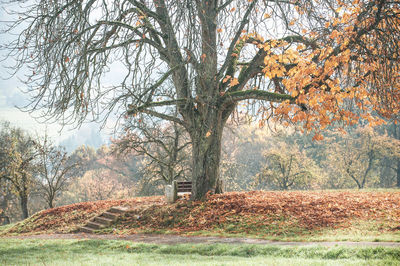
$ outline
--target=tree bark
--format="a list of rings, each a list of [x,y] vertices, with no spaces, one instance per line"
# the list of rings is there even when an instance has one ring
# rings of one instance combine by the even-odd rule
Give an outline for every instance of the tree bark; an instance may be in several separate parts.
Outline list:
[[[197,123],[195,130],[191,131],[193,167],[192,176],[193,187],[192,188],[192,200],[198,200],[203,199],[207,192],[216,193],[223,193],[222,185],[222,181],[219,176],[219,169],[221,153],[221,141],[224,124],[219,114],[215,119],[211,119],[204,123]]]
[[[28,197],[24,195],[21,195],[20,198],[20,204],[22,212],[22,218],[25,219],[29,217],[28,208]]]
[[[50,209],[53,208],[54,208],[54,196],[50,197],[49,197],[48,201],[48,205]]]
[[[364,174],[363,179],[361,185],[361,187],[358,187],[361,189],[365,187],[366,180],[369,173],[372,168],[373,163],[375,156],[373,149],[372,151],[371,149],[368,153],[368,166]]]

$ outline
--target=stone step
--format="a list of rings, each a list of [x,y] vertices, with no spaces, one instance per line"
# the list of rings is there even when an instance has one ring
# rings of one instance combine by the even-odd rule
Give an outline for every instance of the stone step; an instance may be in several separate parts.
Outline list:
[[[92,228],[92,229],[96,230],[104,228],[105,226],[106,225],[95,222],[88,222],[86,225],[86,227]]]
[[[84,226],[80,228],[80,232],[89,233],[91,234],[94,233],[95,229]]]
[[[101,214],[101,216],[112,220],[114,221],[117,220],[117,219],[119,215],[115,213],[107,212],[105,212]]]
[[[128,209],[127,207],[115,206],[116,207],[112,207],[107,211],[94,218],[90,221],[84,226],[80,228],[80,232],[92,233],[96,230],[97,230],[110,226],[113,222],[117,220],[119,216],[125,213]]]
[[[112,225],[110,224],[115,220],[111,219],[105,217],[99,216],[94,218],[94,222],[105,225],[106,226]]]
[[[111,207],[108,211],[108,212],[121,214],[125,213],[128,209],[129,208],[121,207]]]

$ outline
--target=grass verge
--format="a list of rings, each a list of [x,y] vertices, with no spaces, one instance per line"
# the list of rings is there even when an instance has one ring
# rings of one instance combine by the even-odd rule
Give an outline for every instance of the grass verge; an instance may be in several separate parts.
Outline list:
[[[5,265],[103,265],[186,265],[247,265],[272,264],[297,265],[301,264],[312,265],[341,265],[345,264],[372,265],[400,265],[400,248],[374,247],[322,247],[318,246],[310,247],[287,247],[252,245],[215,244],[208,245],[204,244],[157,245],[151,244],[138,244],[127,241],[111,240],[36,240],[0,239],[0,264]]]

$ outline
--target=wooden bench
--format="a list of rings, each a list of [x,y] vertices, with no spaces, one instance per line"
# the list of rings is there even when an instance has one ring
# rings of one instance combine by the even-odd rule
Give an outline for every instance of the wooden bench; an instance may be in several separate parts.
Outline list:
[[[184,194],[191,194],[192,188],[192,181],[177,181],[177,193],[181,195]]]

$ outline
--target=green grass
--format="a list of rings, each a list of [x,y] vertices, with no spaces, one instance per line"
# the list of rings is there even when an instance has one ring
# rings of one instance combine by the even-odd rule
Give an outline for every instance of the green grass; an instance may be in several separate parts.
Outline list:
[[[380,228],[388,227],[388,224],[385,224],[385,222],[373,221],[355,221],[357,220],[351,222],[351,226],[344,228],[326,228],[322,230],[317,234],[310,236],[306,241],[362,241],[385,242],[400,242],[400,230],[394,230],[390,231],[386,230],[381,230]],[[391,225],[392,228],[396,225]]]
[[[329,248],[317,246],[311,247],[285,247],[256,245],[204,244],[157,245],[151,244],[139,244],[126,241],[108,240],[36,240],[0,239],[0,265],[7,265],[131,265],[263,265],[297,265],[301,264],[310,265],[400,265],[400,248],[386,248],[380,247],[376,248],[334,247]]]
[[[191,233],[191,235],[200,235],[232,237],[245,237],[260,238],[278,241],[298,241],[303,242],[308,241],[352,241],[359,242],[363,241],[372,242],[400,242],[400,230],[387,231],[379,229],[388,225],[383,222],[375,221],[374,220],[370,221],[355,220],[350,223],[350,226],[342,228],[336,228],[330,227],[319,229],[307,230],[295,224],[290,225],[282,223],[279,227],[272,224],[267,226],[254,226],[250,223],[243,222],[230,225],[231,231],[225,226],[221,228],[216,228],[211,231],[200,231]]]
[[[341,228],[328,227],[320,229],[308,229],[298,226],[296,222],[287,223],[280,217],[270,224],[260,223],[262,220],[255,217],[251,220],[245,219],[236,219],[231,222],[227,222],[206,230],[189,231],[184,233],[187,235],[200,236],[240,237],[247,238],[258,238],[276,241],[284,241],[307,242],[313,241],[317,242],[326,241],[351,241],[360,242],[364,241],[369,242],[400,242],[400,230],[395,230],[391,231],[385,230],[380,230],[381,227],[387,227],[384,221],[372,221],[355,220],[351,221],[349,226]],[[100,234],[107,234],[111,232],[121,234],[141,233],[158,234],[177,234],[176,231],[169,229],[140,228],[132,230],[121,227],[117,224],[112,227],[96,231]]]

